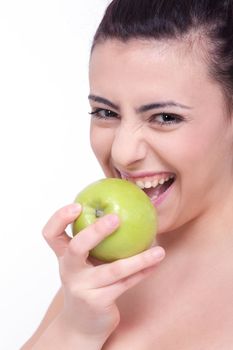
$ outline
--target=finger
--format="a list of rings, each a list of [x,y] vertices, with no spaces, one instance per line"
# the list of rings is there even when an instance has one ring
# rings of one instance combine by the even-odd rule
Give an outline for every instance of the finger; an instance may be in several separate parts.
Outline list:
[[[98,288],[113,284],[129,276],[133,275],[158,263],[164,258],[165,252],[163,248],[158,246],[150,249],[134,256],[125,259],[121,259],[112,263],[101,265],[95,268],[95,272],[92,277],[95,282],[94,288]]]
[[[54,251],[58,257],[59,256],[63,255],[68,246],[71,239],[65,232],[66,227],[74,221],[77,216],[81,213],[81,204],[74,203],[60,209],[52,216],[44,227],[42,231],[43,235],[47,242]]]
[[[86,263],[90,250],[97,246],[101,241],[109,235],[114,232],[119,225],[119,218],[114,214],[108,214],[103,217],[98,219],[95,223],[89,226],[78,233],[70,242],[69,246],[65,255],[65,260],[66,258],[68,265],[69,263],[69,268],[74,267],[79,263]]]
[[[118,298],[125,292],[135,286],[150,275],[152,273],[155,271],[156,265],[147,268],[138,272],[137,273],[119,281],[116,283],[99,289],[97,293],[95,292],[97,300],[99,296],[100,296],[106,307],[107,306],[112,305],[116,300]]]

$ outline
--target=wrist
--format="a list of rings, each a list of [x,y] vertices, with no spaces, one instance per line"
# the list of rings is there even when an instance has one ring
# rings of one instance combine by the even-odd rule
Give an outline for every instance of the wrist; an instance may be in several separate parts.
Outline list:
[[[73,327],[68,324],[60,314],[46,330],[31,350],[64,350],[82,349],[89,350],[101,350],[104,344],[108,337],[100,335],[92,334],[85,334],[80,332]]]

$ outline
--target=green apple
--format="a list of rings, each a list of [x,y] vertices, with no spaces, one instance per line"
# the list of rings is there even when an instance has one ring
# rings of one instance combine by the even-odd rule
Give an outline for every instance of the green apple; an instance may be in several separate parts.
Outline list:
[[[103,261],[113,261],[121,258],[125,258],[134,255],[143,251],[150,247],[155,238],[157,227],[157,215],[156,210],[149,198],[142,189],[135,184],[126,180],[115,178],[106,178],[91,184],[81,191],[74,200],[82,205],[82,213],[75,221],[72,226],[72,230],[73,236],[103,216],[107,214],[113,213],[117,214],[120,220],[120,225],[115,231],[97,245],[90,253],[91,256]]]

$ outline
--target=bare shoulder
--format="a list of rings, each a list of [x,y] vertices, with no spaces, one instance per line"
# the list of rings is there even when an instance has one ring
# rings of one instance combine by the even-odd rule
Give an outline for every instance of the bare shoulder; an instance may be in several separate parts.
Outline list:
[[[30,339],[25,343],[21,349],[22,350],[30,350],[35,343],[36,343],[39,338],[48,327],[51,323],[58,315],[62,308],[64,299],[63,294],[62,288],[60,288],[50,304],[46,313],[37,329]]]

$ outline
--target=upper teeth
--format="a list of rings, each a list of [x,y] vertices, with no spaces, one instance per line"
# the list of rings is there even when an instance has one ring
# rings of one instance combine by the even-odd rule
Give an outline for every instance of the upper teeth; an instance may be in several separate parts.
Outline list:
[[[140,187],[142,189],[146,188],[147,189],[151,188],[151,187],[155,188],[159,185],[165,184],[163,183],[169,180],[170,179],[175,177],[172,175],[171,175],[165,178],[156,179],[152,180],[138,180],[136,181],[136,185]]]

